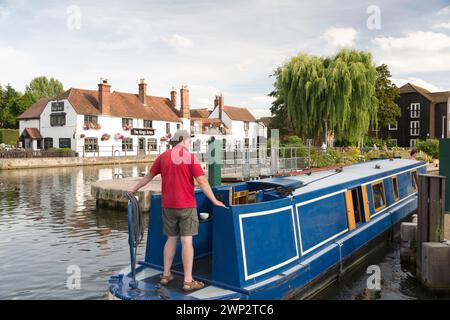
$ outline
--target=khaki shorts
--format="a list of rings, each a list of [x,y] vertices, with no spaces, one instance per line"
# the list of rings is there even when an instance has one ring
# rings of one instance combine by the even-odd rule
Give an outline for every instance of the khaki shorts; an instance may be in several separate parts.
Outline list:
[[[199,222],[196,208],[163,208],[162,218],[163,226],[163,231],[165,235],[170,236],[193,236],[198,234]]]

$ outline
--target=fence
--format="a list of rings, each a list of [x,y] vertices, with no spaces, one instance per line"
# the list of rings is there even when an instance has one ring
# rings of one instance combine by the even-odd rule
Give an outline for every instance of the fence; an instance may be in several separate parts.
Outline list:
[[[4,150],[0,151],[0,158],[36,158],[57,157],[76,157],[76,152],[72,150],[39,150],[17,149],[12,150]]]
[[[222,157],[221,164],[221,169],[222,177],[246,178],[253,177],[267,176],[279,173],[289,172],[299,170],[309,169],[311,162],[311,147],[289,147],[269,148],[265,146],[257,147],[237,148],[230,150],[232,148],[225,148],[221,150]],[[200,150],[192,150],[200,162],[208,162],[208,154],[205,147]]]

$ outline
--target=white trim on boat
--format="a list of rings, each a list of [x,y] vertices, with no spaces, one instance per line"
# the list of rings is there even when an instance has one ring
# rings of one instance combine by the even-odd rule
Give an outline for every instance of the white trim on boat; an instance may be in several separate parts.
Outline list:
[[[283,266],[299,258],[299,253],[297,241],[297,233],[295,223],[294,213],[292,205],[291,205],[271,210],[264,211],[252,213],[243,214],[239,215],[239,224],[241,241],[242,257],[243,258],[244,274],[245,280],[248,280],[264,274]],[[287,210],[290,210],[293,224],[294,234],[294,243],[296,251],[296,255],[293,257],[283,262],[250,275],[248,273],[246,256],[244,236],[243,229],[243,219],[258,216],[272,214]]]
[[[187,295],[198,299],[207,299],[216,298],[229,295],[236,294],[236,292],[218,287],[213,285],[211,285]]]
[[[141,280],[151,277],[155,276],[156,275],[161,274],[163,273],[159,270],[148,267],[145,267],[142,271],[136,274],[136,280],[140,281]]]
[[[384,176],[381,178],[380,178],[361,184],[361,186],[363,186],[374,183],[375,182],[387,179],[404,173],[413,171],[413,170],[426,166],[426,164],[425,164],[423,165],[422,165],[415,167],[399,172],[397,172],[393,174],[388,176]]]
[[[397,205],[401,202],[413,196],[417,195],[417,192],[415,192],[411,194],[399,200],[398,200],[389,206],[377,212],[370,217],[372,218],[380,214],[396,205]]]
[[[295,204],[296,208],[297,221],[299,233],[301,254],[302,256],[315,249],[325,243],[339,236],[348,231],[348,228],[333,236],[327,239],[307,250],[303,251],[303,247],[302,240],[300,222],[299,215],[300,215],[299,211],[299,207],[330,197],[341,194],[347,191],[347,189],[344,189],[328,194],[312,199],[308,200]]]

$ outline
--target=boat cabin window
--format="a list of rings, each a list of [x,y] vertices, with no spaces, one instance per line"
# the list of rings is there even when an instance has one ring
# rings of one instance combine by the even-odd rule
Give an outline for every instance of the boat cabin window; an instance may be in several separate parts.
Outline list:
[[[398,201],[399,199],[399,194],[398,183],[398,179],[396,176],[392,178],[393,188],[394,197],[395,201]]]
[[[362,221],[361,214],[361,209],[360,200],[357,188],[351,190],[352,199],[353,205],[353,210],[356,224],[361,222]]]
[[[372,185],[372,189],[373,203],[375,211],[379,211],[380,210],[386,206],[386,202],[385,195],[384,185],[383,181],[380,181],[373,184]]]
[[[413,192],[416,192],[417,190],[417,182],[418,178],[417,177],[417,170],[416,172],[415,170],[411,172],[411,181]]]

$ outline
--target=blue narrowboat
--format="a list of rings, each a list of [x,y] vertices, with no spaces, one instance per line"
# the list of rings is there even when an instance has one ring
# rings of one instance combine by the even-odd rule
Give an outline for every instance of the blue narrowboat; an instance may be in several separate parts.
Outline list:
[[[384,159],[356,164],[334,170],[327,170],[296,176],[276,177],[221,186],[214,188],[215,194],[226,204],[227,208],[213,207],[200,190],[196,190],[196,197],[199,213],[208,213],[208,218],[200,221],[199,234],[194,239],[195,256],[194,265],[194,278],[205,282],[205,288],[189,293],[182,291],[183,271],[179,246],[174,260],[173,271],[176,279],[167,286],[159,285],[163,262],[163,248],[166,238],[162,232],[161,207],[161,195],[152,195],[145,257],[132,272],[130,266],[109,279],[109,297],[115,299],[273,299],[307,298],[334,280],[391,235],[394,228],[417,209],[417,175],[426,172],[426,163],[410,159]]]

